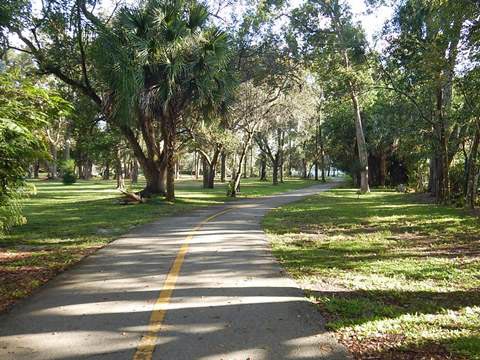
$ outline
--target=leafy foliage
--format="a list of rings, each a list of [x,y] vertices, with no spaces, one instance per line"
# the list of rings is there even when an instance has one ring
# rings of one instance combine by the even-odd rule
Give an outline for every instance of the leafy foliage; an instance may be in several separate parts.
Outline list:
[[[60,168],[62,175],[62,180],[64,185],[70,185],[75,183],[77,179],[76,180],[75,167],[75,161],[71,159],[69,160],[65,160],[60,164]]]
[[[56,94],[35,86],[27,80],[19,78],[17,73],[1,73],[0,76],[0,181],[0,233],[15,225],[24,223],[25,219],[21,214],[19,200],[28,193],[24,179],[33,160],[48,157],[45,144],[39,130],[46,124],[49,116],[68,107],[67,103]]]

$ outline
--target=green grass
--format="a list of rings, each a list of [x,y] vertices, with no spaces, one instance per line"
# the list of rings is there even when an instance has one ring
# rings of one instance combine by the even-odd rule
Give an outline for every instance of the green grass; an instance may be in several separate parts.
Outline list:
[[[0,312],[17,299],[25,296],[56,274],[120,235],[139,225],[153,221],[165,216],[170,216],[208,205],[220,204],[231,199],[226,197],[226,184],[217,184],[215,189],[202,189],[201,181],[185,180],[178,181],[176,187],[177,201],[173,204],[165,202],[162,198],[152,198],[146,204],[132,205],[120,205],[118,201],[121,195],[115,188],[115,181],[92,180],[79,182],[67,186],[58,181],[31,181],[36,188],[36,194],[25,200],[23,212],[28,220],[27,224],[15,228],[5,236],[0,237]],[[240,198],[245,197],[265,196],[314,184],[311,180],[289,179],[284,183],[274,187],[268,182],[262,182],[252,179],[242,179]],[[141,189],[142,182],[137,187]]]
[[[449,356],[456,358],[480,359],[480,219],[469,215],[461,210],[422,202],[418,196],[379,190],[364,196],[358,196],[355,190],[339,189],[323,193],[273,211],[265,218],[264,225],[273,243],[274,252],[293,276],[300,280],[313,300],[317,303],[328,319],[328,325],[358,358],[428,358],[443,359]]]

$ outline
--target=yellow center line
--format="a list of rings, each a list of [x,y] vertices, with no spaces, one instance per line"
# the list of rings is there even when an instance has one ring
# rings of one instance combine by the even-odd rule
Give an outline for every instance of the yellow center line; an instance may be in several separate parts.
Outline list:
[[[170,302],[171,296],[176,284],[184,259],[189,248],[189,243],[192,239],[197,231],[199,231],[206,223],[227,212],[233,210],[233,208],[228,208],[210,216],[198,224],[190,233],[186,238],[179,251],[168,274],[161,291],[154,305],[150,319],[147,332],[142,337],[133,358],[135,360],[151,360],[156,344],[157,338],[162,326],[162,323],[166,313],[166,305]]]

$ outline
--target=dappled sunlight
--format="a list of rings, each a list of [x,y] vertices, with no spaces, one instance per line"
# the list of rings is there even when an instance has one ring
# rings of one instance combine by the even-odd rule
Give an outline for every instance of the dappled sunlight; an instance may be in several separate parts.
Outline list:
[[[263,222],[274,244],[274,252],[291,274],[300,279],[310,295],[330,317],[329,327],[336,330],[343,342],[358,349],[367,356],[382,356],[397,348],[408,349],[414,354],[424,348],[436,354],[447,354],[452,351],[462,354],[476,353],[471,339],[479,338],[480,276],[480,219],[465,214],[462,210],[417,202],[412,196],[392,192],[376,191],[357,200],[354,190],[340,189],[317,195],[273,211]]]
[[[153,309],[179,248],[188,240],[189,248],[174,290],[169,301],[160,306],[166,313],[156,344],[161,356],[167,359],[243,359],[249,356],[253,359],[317,359],[323,357],[344,359],[346,353],[323,328],[323,320],[293,281],[285,276],[273,258],[259,222],[265,212],[278,205],[297,198],[297,196],[244,201],[210,209],[204,209],[173,219],[163,219],[135,229],[86,259],[79,265],[54,279],[46,289],[35,294],[31,300],[12,310],[0,332],[2,343],[0,358],[7,351],[14,351],[21,357],[29,357],[20,347],[36,354],[52,354],[51,359],[88,359],[110,353],[113,358],[131,358],[139,343],[140,337],[149,331],[149,320]],[[198,228],[199,222],[222,209],[229,209]],[[301,193],[313,193],[318,190],[312,189]]]

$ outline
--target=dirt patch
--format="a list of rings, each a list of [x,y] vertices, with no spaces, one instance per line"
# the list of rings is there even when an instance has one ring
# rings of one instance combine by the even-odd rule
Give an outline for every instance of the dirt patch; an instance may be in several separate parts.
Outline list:
[[[93,247],[89,248],[74,248],[66,250],[55,250],[36,252],[30,252],[20,251],[16,252],[8,251],[0,252],[0,313],[6,311],[16,302],[20,299],[29,295],[36,289],[48,281],[59,273],[65,270],[86,256],[96,251],[99,247]]]
[[[1,252],[0,250],[0,265],[4,265],[9,263],[12,262],[20,260],[25,259],[32,256],[32,252]]]

